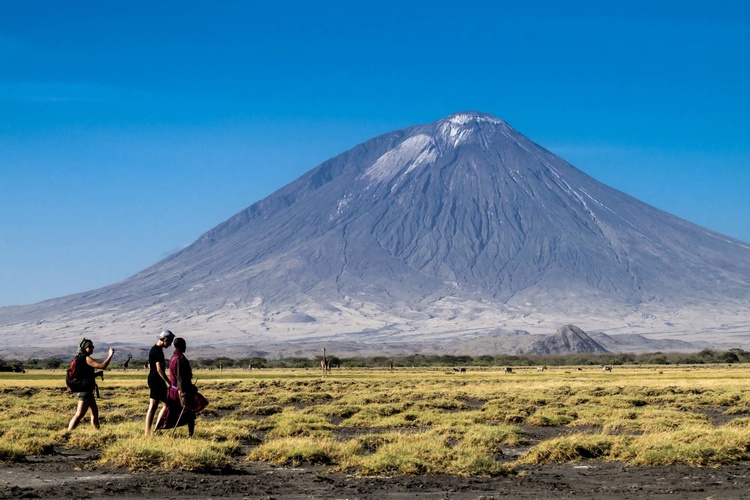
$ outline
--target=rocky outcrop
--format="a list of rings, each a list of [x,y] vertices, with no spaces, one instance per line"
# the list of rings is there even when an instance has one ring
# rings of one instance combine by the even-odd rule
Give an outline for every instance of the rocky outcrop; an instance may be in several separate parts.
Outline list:
[[[523,354],[538,354],[542,355],[557,354],[601,353],[610,352],[603,347],[582,330],[574,325],[568,324],[559,328],[554,334],[546,336],[537,340]]]

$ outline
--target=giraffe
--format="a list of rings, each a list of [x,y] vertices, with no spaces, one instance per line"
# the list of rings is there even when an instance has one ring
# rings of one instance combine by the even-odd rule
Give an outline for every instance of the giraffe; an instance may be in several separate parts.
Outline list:
[[[129,361],[132,359],[132,355],[130,354],[129,354],[127,359],[123,364],[123,370],[126,371],[128,370]]]
[[[329,372],[330,374],[330,361],[326,356],[326,348],[322,348],[323,352],[323,356],[320,363],[321,364],[321,368],[323,372],[323,376],[326,376]]]

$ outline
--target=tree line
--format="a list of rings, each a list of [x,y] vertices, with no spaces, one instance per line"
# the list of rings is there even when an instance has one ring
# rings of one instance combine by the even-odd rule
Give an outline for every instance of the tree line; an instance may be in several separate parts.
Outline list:
[[[392,356],[347,357],[327,356],[332,368],[344,367],[355,368],[386,368],[433,367],[560,366],[639,365],[686,365],[750,363],[750,352],[739,348],[734,348],[725,351],[708,349],[691,353],[667,352],[641,353],[596,353],[545,355],[510,355],[506,354],[471,356],[467,355],[443,355],[415,354],[403,356]],[[228,357],[200,358],[190,361],[194,368],[212,369],[237,368],[247,369],[276,368],[320,368],[320,356],[308,358],[300,357],[273,359],[257,357],[235,359]],[[35,369],[53,369],[66,368],[70,361],[58,358],[49,358],[39,359],[33,358],[26,360],[0,360],[0,372],[5,372]],[[147,361],[133,358],[128,366],[132,369],[143,368]],[[109,366],[113,369],[123,368],[122,363],[114,362]]]

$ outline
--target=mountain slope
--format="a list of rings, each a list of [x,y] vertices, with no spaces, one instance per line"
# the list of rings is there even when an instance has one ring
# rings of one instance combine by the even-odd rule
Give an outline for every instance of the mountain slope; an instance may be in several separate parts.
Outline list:
[[[524,137],[504,122],[487,114],[468,112],[374,138],[318,166],[294,182],[215,227],[190,246],[125,281],[101,289],[25,307],[0,309],[0,333],[22,335],[23,341],[32,342],[37,334],[68,342],[74,332],[87,331],[113,336],[124,325],[130,337],[169,325],[199,334],[217,344],[309,341],[348,335],[371,342],[408,342],[422,337],[448,338],[467,332],[487,332],[497,327],[541,332],[571,321],[590,329],[669,335],[730,333],[749,334],[750,246],[669,215],[602,184]]]

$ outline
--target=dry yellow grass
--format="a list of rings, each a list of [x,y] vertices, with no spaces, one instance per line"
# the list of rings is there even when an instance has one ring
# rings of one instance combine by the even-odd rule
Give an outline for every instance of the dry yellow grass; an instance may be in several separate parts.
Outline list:
[[[171,434],[144,439],[141,434],[148,398],[144,372],[108,372],[100,387],[101,431],[90,430],[87,418],[72,432],[64,431],[77,400],[63,391],[63,371],[33,371],[26,374],[0,374],[0,461],[16,461],[29,454],[49,453],[60,447],[100,449],[103,461],[138,469],[175,466],[188,470],[224,469],[236,458],[295,465],[313,462],[361,474],[423,474],[494,475],[530,464],[600,459],[636,465],[680,465],[709,466],[741,462],[750,459],[750,366],[616,367],[611,374],[596,368],[553,368],[539,374],[535,369],[517,369],[511,374],[484,368],[461,374],[440,369],[406,370],[336,370],[325,379],[315,370],[196,371],[201,391],[212,403],[197,423],[195,438],[187,440],[183,428],[177,431],[177,449]],[[550,438],[541,441],[530,438],[542,427]]]

